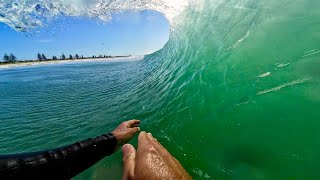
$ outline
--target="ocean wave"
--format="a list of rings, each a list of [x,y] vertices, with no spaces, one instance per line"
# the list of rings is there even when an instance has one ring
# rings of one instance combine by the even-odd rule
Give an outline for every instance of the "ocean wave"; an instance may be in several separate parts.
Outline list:
[[[129,10],[151,10],[158,11],[164,14],[170,23],[173,25],[175,18],[188,6],[188,1],[180,0],[136,0],[132,1],[114,0],[93,0],[91,1],[83,0],[32,0],[28,1],[12,0],[5,0],[0,2],[0,22],[5,23],[18,31],[27,31],[34,28],[44,26],[56,18],[62,16],[74,16],[78,17],[82,16],[92,18],[96,18],[103,21],[110,21],[113,14]]]

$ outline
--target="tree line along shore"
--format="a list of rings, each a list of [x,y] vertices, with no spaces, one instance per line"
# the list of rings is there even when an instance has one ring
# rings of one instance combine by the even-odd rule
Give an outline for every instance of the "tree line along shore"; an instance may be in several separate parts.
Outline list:
[[[11,53],[8,55],[6,52],[3,57],[3,61],[0,61],[0,64],[11,64],[16,63],[35,62],[46,61],[65,60],[76,60],[89,59],[93,59],[110,58],[129,57],[131,56],[119,56],[101,55],[97,55],[99,56],[94,55],[90,57],[85,57],[82,55],[75,54],[73,57],[71,54],[68,56],[66,56],[63,52],[62,55],[60,57],[56,56],[53,56],[49,58],[44,54],[42,54],[38,53],[35,60],[18,60],[16,56]]]

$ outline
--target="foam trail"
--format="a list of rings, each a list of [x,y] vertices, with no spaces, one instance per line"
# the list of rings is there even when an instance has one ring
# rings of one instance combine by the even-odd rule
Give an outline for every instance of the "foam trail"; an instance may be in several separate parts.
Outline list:
[[[301,57],[305,57],[310,56],[316,54],[320,52],[320,50],[316,51],[313,51],[309,53],[307,53],[303,56]]]
[[[310,80],[312,78],[304,78],[306,79],[301,79],[293,81],[292,82],[281,85],[267,90],[261,91],[258,92],[257,95],[261,95],[266,94],[271,92],[275,92],[280,90],[288,86],[291,86],[304,83]]]
[[[304,53],[307,54],[317,51],[316,50],[316,49],[311,50]]]
[[[263,78],[268,76],[272,73],[271,72],[267,72],[258,76],[256,77],[260,78]]]
[[[285,67],[289,65],[290,65],[290,63],[282,64],[282,63],[277,66],[279,68]]]

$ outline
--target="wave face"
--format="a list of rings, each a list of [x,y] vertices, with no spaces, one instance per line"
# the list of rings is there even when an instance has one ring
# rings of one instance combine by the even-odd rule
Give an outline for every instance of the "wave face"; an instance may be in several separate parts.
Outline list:
[[[68,123],[69,127],[75,119],[82,128],[76,129],[68,128],[64,134],[73,133],[73,139],[65,139],[43,145],[54,146],[77,140],[77,134],[88,137],[96,134],[95,127],[101,131],[116,125],[119,121],[112,120],[112,126],[100,119],[124,119],[133,117],[144,120],[142,129],[152,132],[182,163],[189,172],[197,179],[319,179],[318,162],[320,147],[317,137],[320,137],[320,60],[319,32],[320,28],[320,0],[298,0],[294,1],[282,0],[213,0],[183,1],[125,1],[61,1],[46,0],[41,2],[31,1],[27,4],[16,1],[8,1],[9,6],[1,3],[0,14],[1,21],[9,24],[17,29],[27,29],[33,26],[40,26],[47,20],[61,14],[72,16],[84,15],[109,20],[111,13],[129,9],[152,9],[164,13],[173,27],[169,41],[162,50],[147,56],[142,60],[131,65],[128,69],[121,67],[122,71],[113,68],[112,72],[122,74],[127,71],[120,84],[108,87],[99,81],[100,75],[96,74],[87,77],[95,78],[97,84],[83,87],[84,91],[93,88],[92,92],[87,95],[77,96],[77,88],[67,97],[76,99],[82,96],[86,98],[87,110],[82,110],[90,115],[80,113]],[[118,154],[86,172],[83,176],[106,177],[121,176],[121,164],[118,159],[122,155]],[[43,132],[42,137],[59,138],[52,134]],[[36,140],[27,147],[35,147],[40,140]],[[35,14],[45,19],[32,19]],[[110,76],[113,83],[118,76]],[[72,113],[76,108],[72,107],[68,112]],[[58,128],[60,124],[55,124],[52,129]],[[33,9],[39,5],[41,11]],[[1,152],[7,152],[4,146]],[[54,99],[63,96],[58,94]],[[121,89],[120,93],[112,93]]]
[[[155,86],[150,93],[149,82],[139,96],[143,99],[152,98],[154,102],[150,106],[150,121],[157,120],[169,145],[197,179],[285,179],[293,177],[304,179],[320,178],[320,173],[315,171],[317,153],[320,149],[317,139],[320,127],[318,110],[320,106],[320,93],[320,53],[319,40],[320,2],[313,0],[283,1],[274,0],[268,1],[245,0],[243,1],[210,0],[191,3],[181,18],[183,22],[172,33],[171,38],[163,50],[145,58],[151,65],[159,65],[150,77],[150,81]]]

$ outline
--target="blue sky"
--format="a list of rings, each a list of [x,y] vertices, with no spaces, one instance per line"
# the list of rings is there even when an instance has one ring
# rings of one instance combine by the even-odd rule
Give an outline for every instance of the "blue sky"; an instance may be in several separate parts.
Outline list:
[[[88,56],[103,54],[110,55],[142,55],[149,54],[160,49],[167,41],[169,37],[169,24],[163,15],[157,12],[148,10],[138,12],[128,11],[113,15],[113,21],[105,23],[95,19],[91,19],[84,17],[60,17],[50,23],[49,27],[34,29],[30,32],[25,33],[15,31],[4,23],[0,23],[0,56],[2,57],[4,53],[13,53],[19,60],[31,59],[35,59],[38,52],[46,54],[48,58],[54,55],[60,56],[63,53],[67,55],[76,53],[81,55]]]

